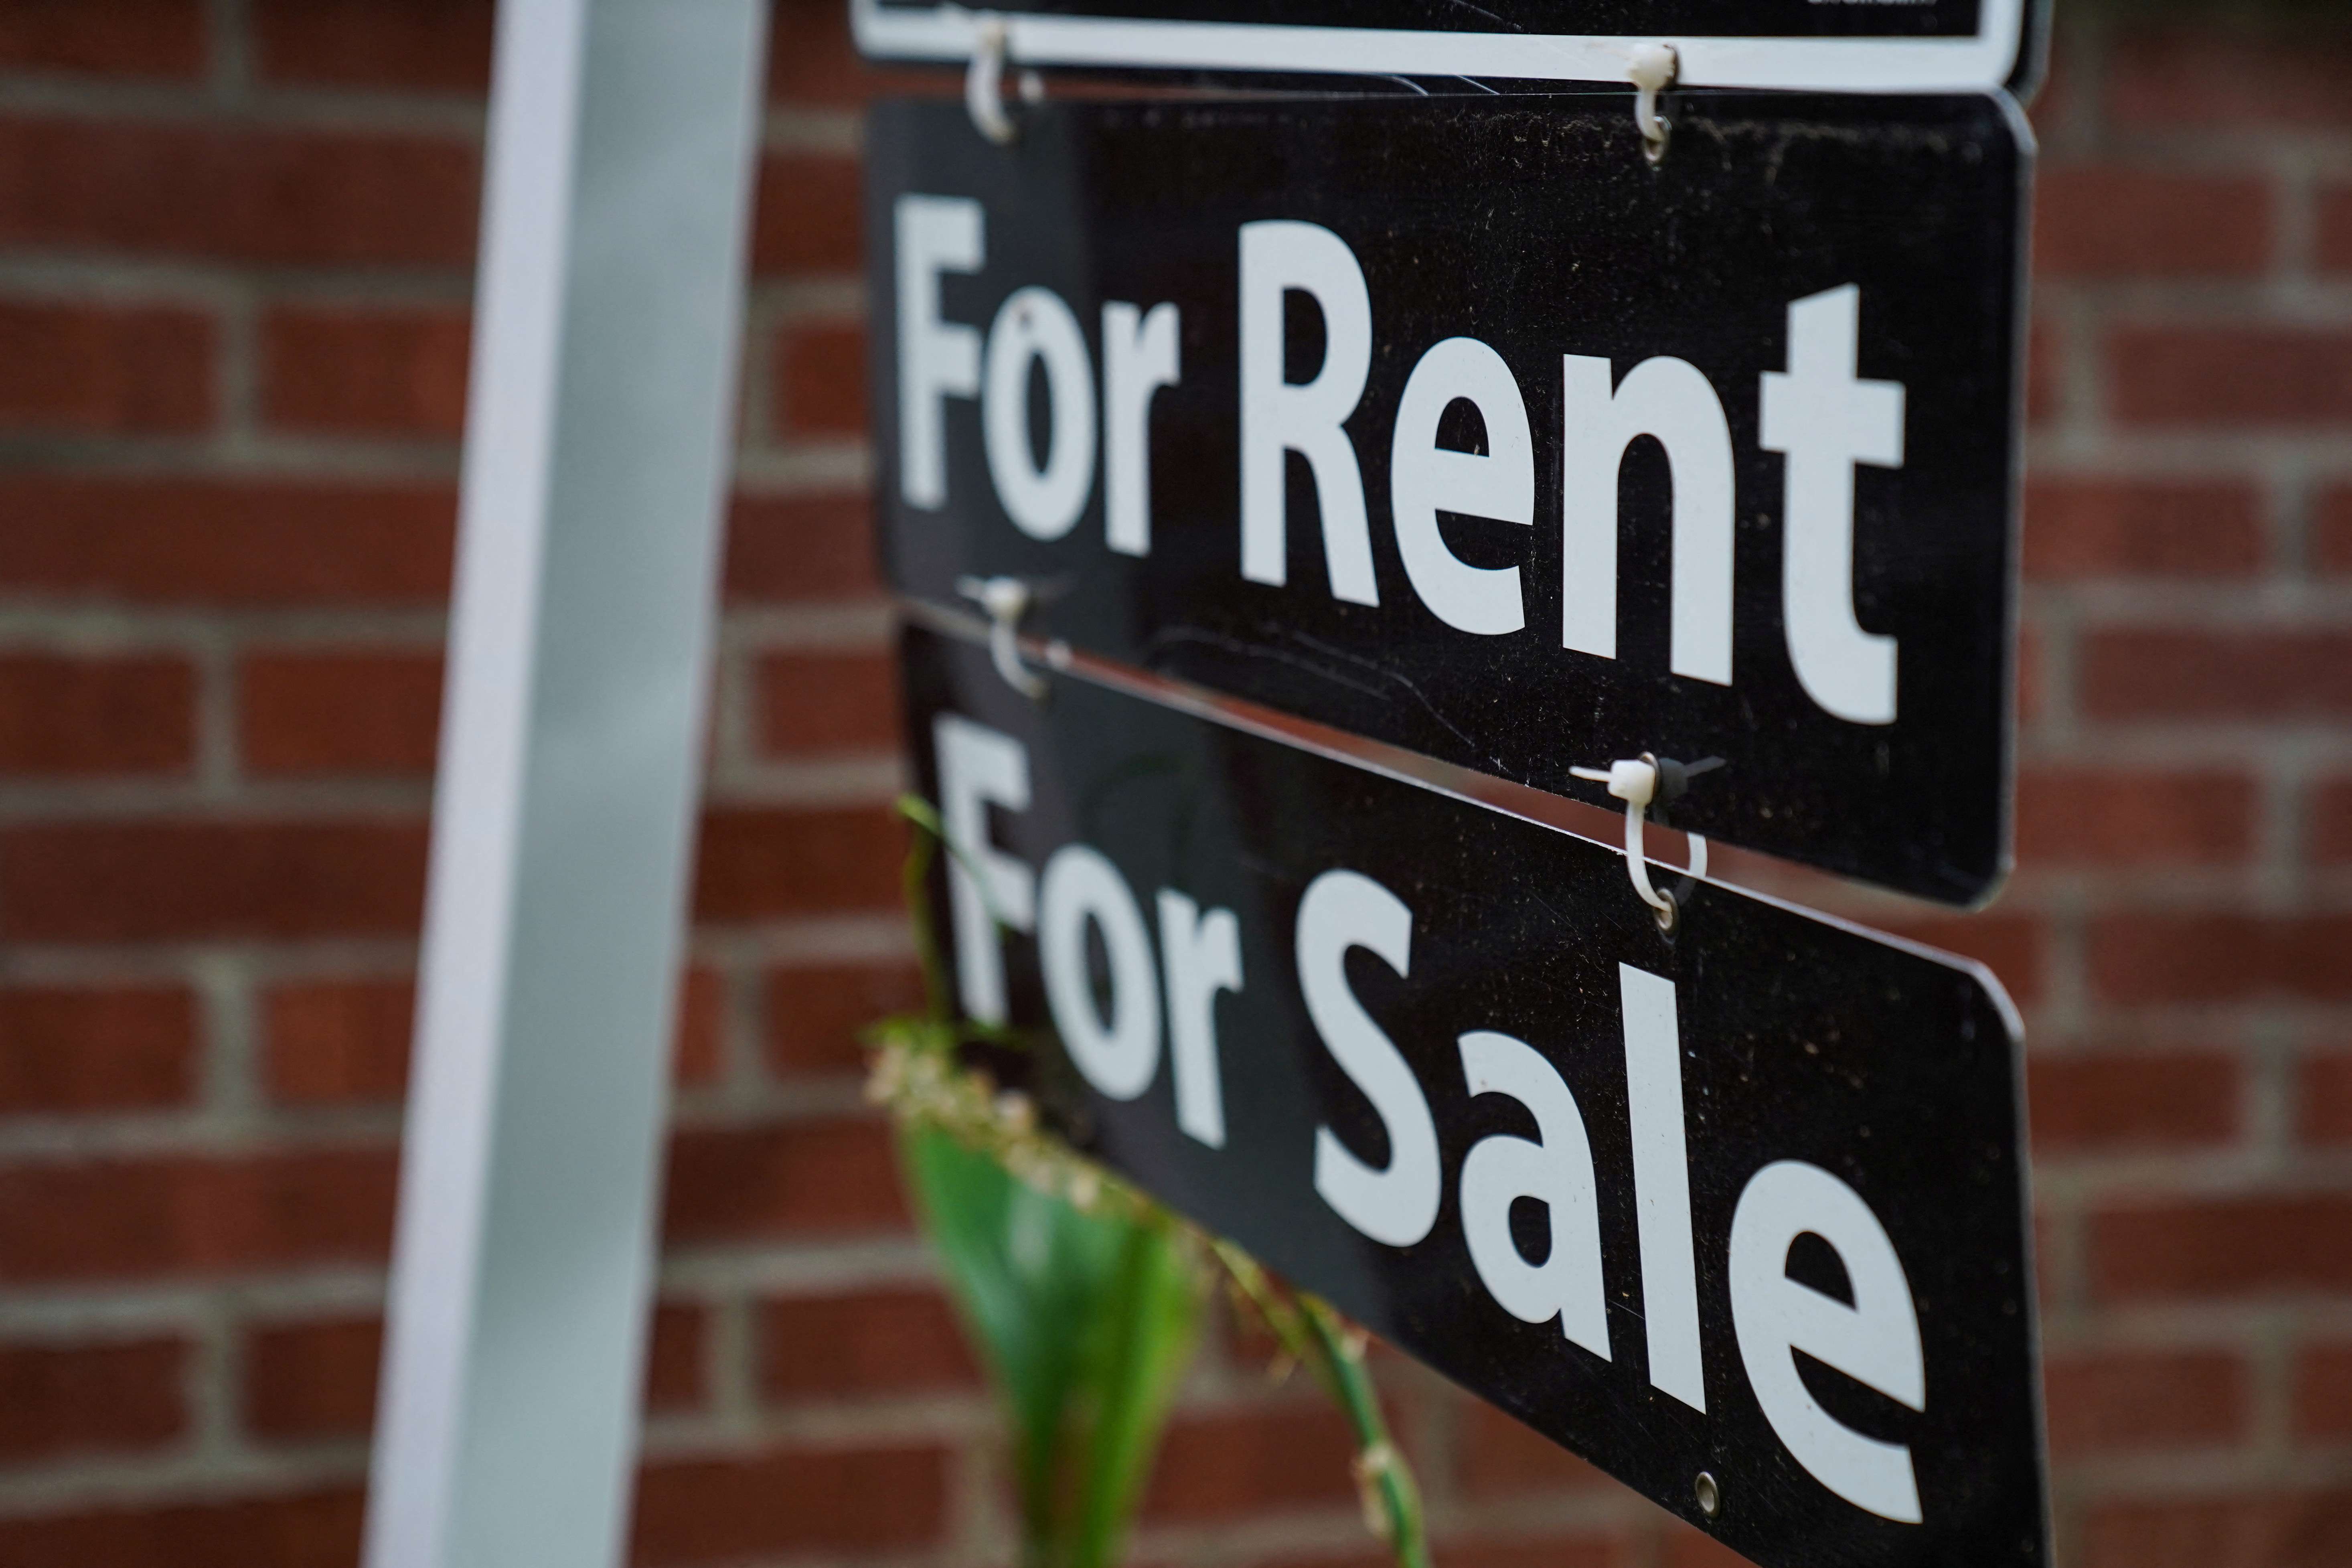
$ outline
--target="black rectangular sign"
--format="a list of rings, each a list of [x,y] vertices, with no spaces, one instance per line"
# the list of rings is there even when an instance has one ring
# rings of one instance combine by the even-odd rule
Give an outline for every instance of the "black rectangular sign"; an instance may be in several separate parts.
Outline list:
[[[1608,94],[1036,105],[1014,147],[989,144],[955,104],[886,103],[867,140],[878,480],[887,574],[903,593],[942,604],[996,574],[1043,584],[1029,627],[1087,650],[1552,792],[1607,803],[1570,770],[1641,754],[1726,760],[1677,806],[1676,825],[1948,902],[1988,897],[2006,866],[2025,147],[2006,99],[1685,94],[1665,159],[1654,168],[1622,100]]]
[[[1990,1568],[2046,1562],[2016,1019],[1999,986],[1978,966],[1715,884],[1699,883],[1670,936],[1633,892],[1622,853],[1407,782],[1086,680],[1057,676],[1043,705],[1013,692],[978,647],[912,629],[903,642],[908,721],[919,780],[957,847],[936,889],[965,1010],[1061,1041],[1061,1072],[1038,1074],[1046,1113],[1080,1145],[1466,1386],[1769,1568]]]
[[[1024,64],[1163,69],[1624,81],[1632,48],[1664,42],[1677,51],[1680,81],[1692,86],[1895,92],[2024,88],[2038,75],[2048,18],[2044,0],[1480,0],[1475,5],[1457,0],[1030,0],[1006,12],[982,14],[938,0],[851,0],[852,21],[861,49],[879,58],[961,60],[971,57],[983,14],[1005,26],[1009,55]]]

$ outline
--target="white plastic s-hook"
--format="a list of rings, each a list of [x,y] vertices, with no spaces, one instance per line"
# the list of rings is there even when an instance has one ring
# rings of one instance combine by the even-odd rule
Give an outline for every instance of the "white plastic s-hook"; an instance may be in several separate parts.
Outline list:
[[[1003,76],[1007,58],[1008,29],[1003,17],[986,14],[975,19],[974,47],[965,79],[965,101],[973,124],[992,143],[1010,145],[1017,138],[1017,126],[1006,110],[1002,92]]]
[[[1654,165],[1664,155],[1671,131],[1671,122],[1657,113],[1657,94],[1675,81],[1678,69],[1678,58],[1671,45],[1653,42],[1637,45],[1631,52],[1628,62],[1628,78],[1637,89],[1634,116],[1644,144],[1644,157]]]
[[[1042,700],[1049,689],[1046,681],[1022,665],[1017,642],[1019,627],[1035,599],[1030,584],[1016,577],[998,576],[982,579],[967,576],[957,579],[958,593],[978,604],[990,619],[990,654],[995,668],[1006,683],[1033,700]]]
[[[974,19],[974,47],[965,80],[965,102],[973,124],[991,142],[1008,146],[1018,139],[1019,125],[1006,107],[1003,90],[1003,76],[1009,61],[1009,27],[1003,16],[984,13]],[[1044,81],[1034,71],[1023,71],[1017,82],[1022,101],[1034,104],[1044,97]]]
[[[1572,767],[1574,776],[1605,784],[1611,795],[1626,802],[1625,851],[1630,879],[1638,896],[1652,909],[1661,931],[1671,931],[1678,921],[1679,906],[1675,899],[1658,890],[1650,879],[1644,849],[1645,816],[1658,791],[1661,766],[1654,754],[1645,753],[1639,759],[1616,759],[1605,769]],[[1704,877],[1706,864],[1706,840],[1693,832],[1685,835],[1689,847],[1688,876]]]

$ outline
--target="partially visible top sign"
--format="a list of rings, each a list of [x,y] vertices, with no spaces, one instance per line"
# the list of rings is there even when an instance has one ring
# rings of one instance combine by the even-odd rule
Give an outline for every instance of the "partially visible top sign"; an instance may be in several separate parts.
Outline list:
[[[1025,65],[1624,82],[1635,47],[1663,41],[1676,49],[1682,86],[1921,93],[2031,86],[2038,76],[2047,15],[2044,0],[1485,0],[1475,6],[1447,0],[1035,0],[1003,15],[1010,58]],[[850,0],[856,37],[865,53],[879,58],[961,60],[973,55],[984,13],[931,0]]]
[[[1613,805],[1571,770],[1642,753],[1725,762],[1675,806],[1675,825],[1932,898],[1966,903],[1989,894],[2006,862],[2024,173],[2013,110],[1994,94],[1896,100],[1832,94],[1689,93],[1675,105],[1671,151],[1654,167],[1616,95],[1532,94],[1037,104],[1011,149],[984,142],[958,103],[882,104],[866,139],[875,397],[884,555],[894,587],[935,605],[961,605],[977,578],[1014,577],[1041,585],[1027,629],[1093,653],[1548,791]]]

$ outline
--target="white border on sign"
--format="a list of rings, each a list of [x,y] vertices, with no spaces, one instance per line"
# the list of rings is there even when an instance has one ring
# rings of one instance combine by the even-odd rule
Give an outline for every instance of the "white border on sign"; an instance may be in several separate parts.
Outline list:
[[[850,0],[854,33],[860,50],[877,58],[951,61],[970,59],[984,16],[1005,24],[1008,59],[1024,65],[1486,78],[1593,82],[1624,82],[1636,47],[1664,42],[1677,51],[1677,86],[1881,92],[1974,91],[2002,88],[2016,66],[2027,0],[1983,0],[1978,35],[1965,38],[1813,38],[1687,36],[1592,36],[1192,22],[973,11],[950,3],[919,10],[872,0]]]

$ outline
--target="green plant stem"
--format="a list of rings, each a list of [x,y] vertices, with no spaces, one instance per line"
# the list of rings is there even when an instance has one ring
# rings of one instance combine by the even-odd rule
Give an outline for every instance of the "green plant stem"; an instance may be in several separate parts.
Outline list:
[[[945,842],[943,828],[936,810],[919,796],[902,795],[897,804],[899,813],[918,829],[902,870],[903,887],[925,992],[927,1016],[935,1023],[948,1023],[952,1014],[944,960],[940,950],[929,908],[929,877],[939,845]]]
[[[1256,1260],[1233,1243],[1211,1237],[1208,1243],[1234,1290],[1257,1316],[1293,1362],[1307,1365],[1349,1421],[1359,1452],[1355,1468],[1364,1499],[1367,1525],[1387,1543],[1399,1568],[1432,1568],[1422,1500],[1407,1463],[1394,1444],[1363,1357],[1363,1335],[1321,1298],[1279,1287]]]
[[[1359,1449],[1359,1479],[1380,1509],[1381,1530],[1399,1568],[1432,1568],[1423,1504],[1414,1479],[1395,1447],[1363,1357],[1362,1336],[1319,1298],[1302,1292],[1297,1299],[1300,1314],[1316,1347],[1317,1370],[1349,1420]]]

